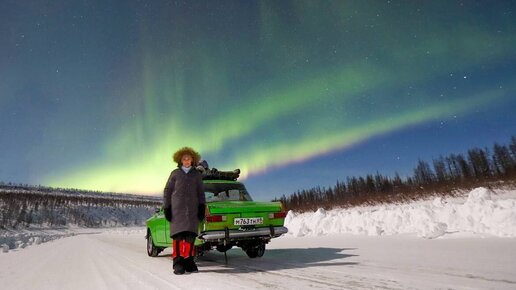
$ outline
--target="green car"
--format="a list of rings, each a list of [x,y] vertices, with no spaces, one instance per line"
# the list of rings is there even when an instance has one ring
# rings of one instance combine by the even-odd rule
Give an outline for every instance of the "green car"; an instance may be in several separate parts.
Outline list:
[[[284,225],[284,220],[287,214],[282,202],[256,202],[252,200],[243,183],[233,180],[223,180],[209,179],[203,181],[205,190],[206,204],[206,218],[199,223],[198,236],[195,242],[197,255],[202,255],[209,250],[216,249],[221,252],[225,252],[235,246],[242,248],[250,258],[254,258],[263,256],[266,244],[272,239],[288,232],[288,230]],[[165,219],[163,208],[159,208],[153,216],[147,220],[147,231],[146,235],[147,243],[147,252],[149,256],[155,257],[164,249],[172,246],[169,222]]]

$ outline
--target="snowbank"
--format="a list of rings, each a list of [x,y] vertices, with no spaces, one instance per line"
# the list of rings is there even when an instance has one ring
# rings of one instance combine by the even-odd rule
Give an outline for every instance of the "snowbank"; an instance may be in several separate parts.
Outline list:
[[[59,239],[74,236],[78,234],[93,232],[93,229],[72,229],[74,228],[66,229],[65,228],[59,229],[36,229],[15,230],[0,230],[0,252],[5,253],[9,252],[10,250],[23,249],[29,246],[37,245]],[[94,230],[98,232],[98,228]]]
[[[139,234],[143,237],[145,233],[145,227],[133,227],[111,228],[89,228],[71,227],[69,228],[51,229],[45,228],[37,229],[35,228],[19,230],[0,230],[0,253],[7,253],[12,250],[20,250],[30,246],[38,245],[44,243],[64,238],[71,237],[78,235],[89,234],[117,234],[124,235]]]
[[[390,235],[408,233],[416,233],[419,237],[428,238],[435,238],[448,233],[461,232],[487,234],[502,237],[516,237],[516,191],[502,191],[495,193],[485,188],[476,188],[463,198],[452,198],[444,199],[439,197],[432,200],[421,201],[405,204],[394,204],[351,208],[353,209],[338,209],[327,211],[320,209],[313,213],[297,213],[290,211],[286,218],[285,223],[289,230],[288,235],[297,237],[306,236],[317,236],[329,234],[342,233],[373,235]]]

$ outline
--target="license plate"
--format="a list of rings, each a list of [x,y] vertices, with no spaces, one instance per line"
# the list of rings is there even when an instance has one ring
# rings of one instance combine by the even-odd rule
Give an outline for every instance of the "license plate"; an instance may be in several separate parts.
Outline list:
[[[235,218],[234,221],[234,225],[251,225],[262,224],[263,222],[263,218],[261,217],[256,217],[254,218]]]

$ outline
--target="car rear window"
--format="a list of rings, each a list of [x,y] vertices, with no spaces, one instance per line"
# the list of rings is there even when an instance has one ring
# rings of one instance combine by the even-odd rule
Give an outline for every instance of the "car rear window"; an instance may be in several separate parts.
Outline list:
[[[205,192],[206,202],[223,201],[253,201],[250,195],[243,184],[235,183],[226,184],[224,183],[205,183],[204,186]]]

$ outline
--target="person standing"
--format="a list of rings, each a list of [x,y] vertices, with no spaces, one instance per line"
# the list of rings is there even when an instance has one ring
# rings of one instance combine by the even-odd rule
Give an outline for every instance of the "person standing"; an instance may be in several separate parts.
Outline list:
[[[173,241],[172,248],[172,252],[174,274],[181,274],[194,272],[198,272],[197,266],[194,260],[195,254],[195,238],[197,238],[199,222],[205,219],[205,203],[204,186],[202,180],[202,174],[195,167],[200,159],[200,154],[189,147],[183,147],[176,151],[173,156],[173,160],[177,163],[177,168],[171,172],[164,190],[164,210],[166,219],[170,222],[170,234]]]

